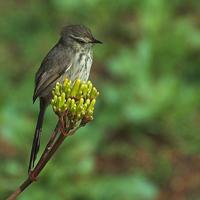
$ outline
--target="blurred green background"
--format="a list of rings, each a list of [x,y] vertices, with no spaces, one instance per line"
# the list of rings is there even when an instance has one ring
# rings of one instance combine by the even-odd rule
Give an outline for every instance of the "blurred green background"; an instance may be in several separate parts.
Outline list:
[[[38,110],[38,102],[32,105],[32,97],[34,85],[34,75],[44,57],[49,50],[58,40],[61,27],[68,24],[83,24],[91,28],[97,38],[103,41],[104,45],[95,46],[93,69],[90,78],[101,93],[96,108],[94,121],[80,130],[72,137],[68,138],[55,157],[47,166],[41,175],[38,182],[34,184],[23,193],[19,199],[24,200],[152,200],[200,200],[200,65],[200,2],[196,0],[175,0],[171,1],[163,0],[125,0],[121,1],[113,0],[36,0],[32,1],[28,0],[2,1],[0,3],[0,85],[0,199],[5,199],[26,177],[30,151]],[[44,133],[42,139],[43,146],[54,127],[57,119],[49,107],[45,122]]]

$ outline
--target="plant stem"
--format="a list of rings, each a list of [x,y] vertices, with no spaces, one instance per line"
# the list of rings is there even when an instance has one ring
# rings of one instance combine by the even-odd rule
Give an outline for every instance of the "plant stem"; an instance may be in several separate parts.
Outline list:
[[[19,194],[23,192],[32,182],[32,181],[29,176],[20,186],[21,187],[19,187],[6,199],[9,200],[15,200]]]
[[[54,141],[56,137],[59,130],[61,129],[63,130],[61,126],[63,125],[61,123],[60,125],[59,121],[54,131],[51,136],[49,141],[40,159],[35,167],[31,172],[29,175],[29,176],[6,200],[14,200],[30,185],[35,181],[36,181],[38,176],[43,169],[46,165],[47,163],[62,143],[66,137],[67,136],[68,136],[67,132],[64,134],[60,134],[55,142]]]

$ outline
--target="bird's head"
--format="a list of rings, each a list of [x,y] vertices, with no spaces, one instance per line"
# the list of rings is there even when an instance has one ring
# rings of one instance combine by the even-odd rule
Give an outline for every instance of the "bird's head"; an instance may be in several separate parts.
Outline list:
[[[89,28],[86,27],[82,25],[71,25],[63,27],[63,28],[61,32],[61,37],[63,41],[68,43],[71,42],[75,43],[80,46],[93,46],[93,44],[99,43],[101,44],[102,42],[96,39],[95,38],[92,34]]]

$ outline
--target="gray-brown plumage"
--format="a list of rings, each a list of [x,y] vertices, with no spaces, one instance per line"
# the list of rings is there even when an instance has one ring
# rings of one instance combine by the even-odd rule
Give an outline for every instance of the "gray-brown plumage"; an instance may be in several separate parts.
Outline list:
[[[35,79],[35,88],[33,96],[33,103],[39,96],[40,102],[40,110],[35,131],[32,147],[28,172],[33,168],[36,157],[39,150],[40,142],[40,138],[44,116],[45,111],[50,101],[51,97],[51,92],[56,82],[62,82],[66,78],[72,80],[72,82],[79,78],[84,81],[87,81],[90,73],[90,69],[92,64],[92,46],[96,43],[102,43],[95,39],[92,34],[90,30],[86,27],[82,25],[71,25],[63,28],[61,32],[61,37],[57,44],[52,48],[42,62],[40,67],[36,74]]]

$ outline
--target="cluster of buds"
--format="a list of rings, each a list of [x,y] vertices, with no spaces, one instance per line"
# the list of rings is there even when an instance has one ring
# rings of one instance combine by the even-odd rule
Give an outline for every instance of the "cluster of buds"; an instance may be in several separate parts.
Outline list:
[[[96,88],[92,85],[91,81],[84,82],[84,81],[79,80],[79,79],[74,82],[76,83],[71,83],[71,81],[67,79],[66,78],[62,84],[58,82],[57,82],[55,87],[52,92],[53,98],[52,96],[51,104],[54,111],[57,115],[61,115],[66,113],[69,120],[74,123],[81,120],[85,119],[89,120],[89,121],[93,119],[94,106],[96,102],[96,99],[99,94],[99,93]]]

